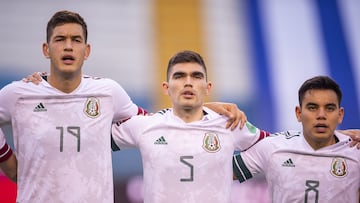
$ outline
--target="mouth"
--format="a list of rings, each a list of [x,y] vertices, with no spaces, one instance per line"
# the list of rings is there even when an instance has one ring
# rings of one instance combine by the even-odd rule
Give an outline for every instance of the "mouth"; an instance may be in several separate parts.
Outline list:
[[[195,94],[191,91],[185,91],[181,94],[187,98],[193,97]]]
[[[317,132],[319,133],[326,132],[328,128],[329,127],[325,124],[317,124],[314,126]]]
[[[73,56],[69,55],[65,55],[61,58],[62,60],[65,64],[69,65],[73,63],[75,59]]]

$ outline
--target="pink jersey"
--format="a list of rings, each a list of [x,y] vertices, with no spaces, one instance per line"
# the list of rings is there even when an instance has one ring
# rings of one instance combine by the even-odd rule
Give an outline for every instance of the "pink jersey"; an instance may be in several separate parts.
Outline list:
[[[11,121],[13,128],[13,136],[18,162],[18,191],[17,202],[105,202],[113,202],[113,180],[110,139],[111,131],[111,125],[114,120],[121,120],[137,114],[138,109],[120,85],[114,81],[106,79],[83,77],[80,86],[70,94],[65,94],[50,86],[45,80],[39,85],[21,82],[15,82],[3,88],[0,92],[0,123],[6,123]]]
[[[224,128],[228,119],[206,108],[204,110],[205,114],[203,120],[190,123],[185,123],[178,117],[174,115],[172,110],[163,111],[152,116],[136,116],[125,122],[120,125],[113,125],[113,138],[116,144],[122,149],[132,147],[139,147],[142,157],[144,175],[144,185],[145,191],[144,198],[144,202],[149,203],[167,203],[171,202],[182,203],[197,203],[201,202],[212,203],[229,203],[231,199],[230,193],[233,182],[232,161],[231,161],[234,150],[244,150],[250,147],[266,134],[249,123],[241,130],[237,129],[233,131]]]
[[[335,203],[343,202],[350,203],[358,203],[360,183],[360,150],[349,147],[349,137],[336,132],[336,135],[339,140],[336,144],[319,149],[315,151],[305,140],[301,132],[286,132],[286,135],[271,137],[263,140],[250,149],[234,157],[234,173],[243,181],[259,173],[264,173],[268,183],[271,198],[273,203],[303,202],[312,203],[318,202]]]

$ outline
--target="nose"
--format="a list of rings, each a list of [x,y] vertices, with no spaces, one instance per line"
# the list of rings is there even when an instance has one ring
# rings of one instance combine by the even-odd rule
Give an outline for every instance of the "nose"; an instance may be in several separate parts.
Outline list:
[[[185,86],[192,86],[192,78],[189,76],[188,75],[185,79],[184,87]]]
[[[72,40],[71,39],[67,39],[65,42],[65,46],[64,49],[70,51],[72,50]]]
[[[323,108],[319,108],[317,115],[317,118],[320,119],[325,119],[326,117],[326,110]]]

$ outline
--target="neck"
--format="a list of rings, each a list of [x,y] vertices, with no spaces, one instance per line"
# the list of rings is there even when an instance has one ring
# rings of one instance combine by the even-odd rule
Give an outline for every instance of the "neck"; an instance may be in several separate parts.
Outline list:
[[[311,147],[315,150],[321,149],[321,148],[329,146],[334,144],[339,141],[338,140],[336,136],[334,135],[329,138],[329,139],[313,140],[309,141],[308,139],[307,141]]]
[[[202,107],[194,109],[195,108],[188,109],[182,108],[184,109],[178,109],[174,108],[174,114],[180,118],[186,123],[188,123],[201,120],[202,119],[204,115]]]
[[[50,74],[48,77],[48,83],[55,88],[65,93],[70,93],[74,91],[79,85],[81,81],[81,75],[73,77],[65,77],[57,76],[54,74]]]

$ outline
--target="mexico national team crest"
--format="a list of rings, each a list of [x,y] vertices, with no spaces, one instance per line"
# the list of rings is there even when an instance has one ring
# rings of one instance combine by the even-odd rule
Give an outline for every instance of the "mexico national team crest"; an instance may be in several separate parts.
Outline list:
[[[203,141],[203,148],[208,152],[216,152],[220,150],[220,142],[218,137],[216,133],[212,132],[208,132],[207,134],[206,132]]]
[[[95,118],[99,116],[100,114],[100,104],[98,99],[94,97],[89,97],[91,98],[88,98],[85,104],[84,113],[88,116],[92,118]]]
[[[346,161],[342,158],[334,158],[331,165],[331,174],[335,176],[336,177],[343,177],[347,175],[347,166]]]

